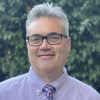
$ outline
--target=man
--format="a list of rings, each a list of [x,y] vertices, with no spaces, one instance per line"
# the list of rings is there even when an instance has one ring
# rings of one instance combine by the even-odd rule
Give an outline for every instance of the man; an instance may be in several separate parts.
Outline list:
[[[0,100],[100,100],[100,95],[91,87],[69,76],[68,75],[66,70],[64,66],[66,64],[67,58],[71,48],[71,38],[69,37],[68,30],[68,21],[65,15],[61,9],[60,7],[55,7],[51,4],[45,3],[46,4],[41,4],[34,7],[29,13],[27,17],[26,26],[27,33],[26,37],[26,41],[28,52],[29,59],[31,66],[29,72],[26,74],[9,79],[5,81],[0,84]]]

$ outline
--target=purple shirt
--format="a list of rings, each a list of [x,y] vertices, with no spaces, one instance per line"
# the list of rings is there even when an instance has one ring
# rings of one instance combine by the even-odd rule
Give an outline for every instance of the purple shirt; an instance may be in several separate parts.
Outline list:
[[[44,81],[37,75],[33,72],[32,67],[30,67],[29,73],[25,74],[12,78],[0,83],[0,100],[44,100],[45,96],[45,94],[46,93],[42,92],[42,89],[47,83]],[[53,100],[100,100],[100,94],[95,91],[92,87],[87,85],[84,83],[83,83],[76,79],[69,76],[68,75],[66,70],[64,67],[64,72],[62,76],[61,76],[56,80],[53,82],[49,84],[51,84],[56,88],[56,92],[53,92]]]

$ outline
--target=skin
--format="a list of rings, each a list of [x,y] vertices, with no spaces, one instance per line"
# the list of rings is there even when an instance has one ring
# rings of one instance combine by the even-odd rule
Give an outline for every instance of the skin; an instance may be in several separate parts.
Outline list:
[[[70,53],[71,43],[71,38],[69,37],[67,38],[67,42],[66,40],[63,36],[62,38],[62,42],[58,45],[52,45],[48,44],[48,42],[44,39],[42,44],[39,46],[30,46],[27,40],[26,41],[28,52],[29,60],[34,72],[40,77],[47,83],[51,83],[52,82],[58,78],[63,74],[63,68],[66,63],[68,55],[69,51]],[[64,30],[61,22],[58,18],[52,18],[42,17],[36,20],[31,22],[29,26],[28,32],[28,36],[30,36],[34,34],[41,34],[39,35],[45,36],[49,33],[53,32],[57,32],[59,34],[64,34]]]

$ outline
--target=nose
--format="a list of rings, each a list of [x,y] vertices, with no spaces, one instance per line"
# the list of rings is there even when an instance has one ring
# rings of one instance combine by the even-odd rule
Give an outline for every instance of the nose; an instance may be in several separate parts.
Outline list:
[[[44,51],[49,50],[51,49],[51,45],[48,43],[46,39],[44,39],[42,43],[43,44],[41,44],[39,49],[42,50],[46,50]]]

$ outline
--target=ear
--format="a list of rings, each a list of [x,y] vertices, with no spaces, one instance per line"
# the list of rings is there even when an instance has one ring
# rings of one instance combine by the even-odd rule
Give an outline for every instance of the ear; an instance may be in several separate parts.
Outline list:
[[[28,45],[28,40],[26,40],[26,44]]]
[[[26,43],[28,49],[28,40],[26,40]]]
[[[69,37],[68,36],[67,40],[68,52],[69,53],[71,49],[71,38]]]

